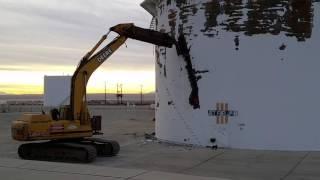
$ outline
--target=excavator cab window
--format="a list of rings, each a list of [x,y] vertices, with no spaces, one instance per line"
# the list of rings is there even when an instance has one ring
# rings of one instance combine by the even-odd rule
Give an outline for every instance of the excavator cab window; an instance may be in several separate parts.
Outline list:
[[[60,119],[60,113],[58,109],[55,108],[51,110],[51,115],[53,120],[57,120],[56,121]]]

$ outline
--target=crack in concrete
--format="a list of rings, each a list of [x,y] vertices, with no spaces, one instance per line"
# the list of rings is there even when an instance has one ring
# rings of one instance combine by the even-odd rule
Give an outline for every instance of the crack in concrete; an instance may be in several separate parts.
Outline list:
[[[148,173],[148,171],[146,171],[141,173],[140,173],[136,175],[126,178],[124,179],[126,180],[133,179],[134,178],[142,175]]]
[[[211,157],[193,166],[188,168],[186,168],[180,171],[177,172],[179,173],[184,173],[184,172],[192,169],[196,167],[200,166],[205,163],[218,157],[219,156],[223,155],[226,151],[223,151],[219,153],[214,155],[214,156]]]
[[[280,180],[284,180],[293,173],[296,169],[307,157],[310,153],[311,152],[307,152],[293,167],[282,177],[281,176]]]

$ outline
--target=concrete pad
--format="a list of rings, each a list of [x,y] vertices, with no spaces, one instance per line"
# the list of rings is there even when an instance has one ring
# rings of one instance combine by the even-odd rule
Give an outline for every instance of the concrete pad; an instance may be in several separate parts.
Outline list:
[[[96,115],[101,114],[105,117],[103,120],[103,129],[105,139],[114,139],[119,141],[121,146],[121,150],[118,156],[112,157],[98,157],[95,162],[88,164],[75,164],[20,160],[17,155],[17,149],[20,143],[11,139],[10,128],[11,121],[17,118],[21,114],[17,113],[12,113],[0,114],[0,169],[1,179],[21,179],[42,178],[49,179],[53,177],[70,180],[70,178],[101,179],[116,178],[120,179],[143,178],[151,177],[150,179],[158,178],[156,174],[163,179],[168,175],[160,173],[183,173],[178,175],[173,174],[173,177],[187,179],[182,174],[194,177],[201,176],[205,176],[211,178],[217,177],[234,179],[239,180],[253,180],[259,179],[273,180],[286,179],[298,180],[309,179],[311,180],[320,179],[320,152],[299,152],[277,151],[262,151],[231,149],[220,149],[216,151],[211,149],[194,147],[176,146],[171,144],[145,141],[143,137],[143,133],[149,133],[153,131],[153,123],[151,120],[154,113],[147,110],[140,110],[127,112],[127,109],[113,109],[101,107],[92,110]]]
[[[96,175],[103,176],[107,176],[111,175],[112,177],[116,177],[130,179],[128,178],[134,177],[147,172],[148,171],[143,170],[133,169],[113,168],[107,167],[103,167],[105,168],[102,168],[94,174]]]
[[[289,174],[287,179],[295,179],[293,180],[300,179],[312,180],[315,179],[320,179],[320,152],[310,152],[293,171]]]
[[[98,166],[89,165],[71,164],[66,164],[59,167],[60,168],[55,168],[54,171],[61,172],[72,173],[83,174],[87,174],[99,176],[107,176],[121,178],[127,178],[139,175],[140,174],[145,172],[147,172],[143,170],[129,169],[124,169],[108,167]]]
[[[124,169],[98,166],[90,165],[74,164],[62,163],[48,162],[34,161],[16,160],[12,163],[7,166],[9,167],[0,167],[0,175],[6,179],[15,180],[36,179],[57,180],[55,179],[64,180],[74,178],[78,180],[98,180],[102,179],[109,180],[120,179],[125,179],[148,180],[146,179],[161,180],[165,179],[168,180],[177,180],[181,179],[186,180],[226,180],[221,178],[193,176],[188,175],[171,173],[161,172],[153,172],[142,170],[128,169]],[[3,162],[8,162],[5,158]],[[19,161],[24,163],[25,164],[19,163]]]
[[[129,146],[122,149],[118,156],[110,159],[106,159],[102,161],[99,160],[93,164],[108,166],[124,168],[136,168],[154,171],[179,172],[185,169],[191,168],[215,155],[221,151],[214,151],[210,149],[201,148],[195,147],[189,147],[172,145],[164,143],[149,142],[141,145],[141,143]]]
[[[309,176],[301,175],[303,176],[299,175],[292,175],[294,176],[290,176],[284,179],[287,180],[319,180],[319,176]]]
[[[179,174],[174,173],[170,173],[153,171],[138,176],[132,179],[137,180],[228,180],[223,178],[208,177],[194,176]]]
[[[21,169],[38,170],[52,171],[56,168],[60,167],[61,165],[61,163],[51,162],[49,163],[45,161],[39,161],[23,160],[22,159],[19,161],[25,162],[27,162],[18,167]]]
[[[319,180],[319,176],[312,176],[298,175],[294,175],[290,176],[284,179],[287,180]]]
[[[183,171],[183,173],[195,175],[207,176],[224,177],[234,179],[253,179],[278,180],[283,177],[291,171],[294,166],[300,161],[303,156],[298,155],[287,160],[282,160],[287,158],[286,153],[270,152],[266,153],[263,151],[260,152],[248,150],[249,151],[241,150],[229,150],[221,155],[187,171]]]
[[[29,162],[26,160],[27,161],[22,161],[19,159],[0,158],[0,167],[18,167],[23,165]]]
[[[306,162],[315,163],[319,165],[318,163],[320,162],[320,152],[309,152],[307,157],[304,159],[302,163]]]
[[[0,173],[2,178],[3,176],[3,179],[14,180],[24,180],[28,179],[39,180],[43,179],[48,180],[69,180],[73,179],[80,180],[119,180],[119,178],[106,177],[98,176],[85,175],[73,174],[64,173],[52,172],[44,171],[32,170],[24,169],[12,168],[0,167]]]
[[[124,169],[108,167],[89,165],[80,164],[62,163],[55,162],[35,161],[27,161],[26,163],[20,166],[16,166],[20,169],[33,170],[41,170],[51,172],[63,173],[67,173],[83,175],[103,176],[106,177],[127,178],[139,175],[140,174],[145,172],[147,172],[143,170],[129,169]],[[23,162],[25,160],[19,160]]]
[[[289,151],[265,151],[259,158],[264,161],[281,162],[289,162],[293,163],[299,161],[305,157],[308,153],[309,152],[299,151],[301,152]]]

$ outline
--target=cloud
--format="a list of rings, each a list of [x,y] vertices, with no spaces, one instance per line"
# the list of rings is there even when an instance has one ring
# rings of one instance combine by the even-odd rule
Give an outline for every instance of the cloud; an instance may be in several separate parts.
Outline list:
[[[39,93],[42,89],[43,75],[53,75],[72,74],[80,60],[97,42],[103,34],[107,32],[110,27],[120,23],[132,22],[141,27],[149,27],[151,16],[143,9],[139,5],[143,0],[52,0],[48,1],[38,0],[0,0],[0,75],[9,77],[0,79],[0,92],[15,93],[32,93],[36,88]],[[154,67],[153,46],[148,44],[129,39],[126,43],[128,47],[123,46],[108,59],[95,73],[100,75],[91,77],[92,82],[99,82],[102,76],[107,78],[116,79],[113,77],[106,76],[121,71],[129,71],[144,81],[146,86],[154,87],[153,77],[151,74],[149,80],[143,80],[142,76],[138,76],[139,72],[154,72]],[[116,35],[111,33],[107,41],[110,42]],[[134,75],[127,75],[131,77]]]
[[[1,44],[0,61],[2,65],[19,65],[42,64],[55,65],[59,64],[76,65],[81,58],[98,40],[107,31],[108,27],[125,22],[135,22],[138,26],[148,27],[151,17],[139,6],[140,0],[116,0],[112,1],[98,0],[53,0],[49,1],[31,0],[26,1],[12,0],[0,0],[0,40]],[[129,48],[116,52],[115,57],[120,59],[124,67],[145,64],[153,65],[153,62],[148,59],[152,58],[152,46],[133,41],[128,41]],[[141,55],[147,53],[149,55]]]

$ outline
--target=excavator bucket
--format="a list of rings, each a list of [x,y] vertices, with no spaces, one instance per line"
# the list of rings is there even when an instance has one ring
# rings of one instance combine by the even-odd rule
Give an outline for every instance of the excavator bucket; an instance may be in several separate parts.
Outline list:
[[[162,33],[157,31],[142,28],[134,26],[134,24],[132,23],[129,23],[125,24],[119,24],[115,26],[110,28],[110,31],[112,31],[117,33],[121,36],[125,36],[129,38],[141,41],[150,43],[155,45],[167,47],[171,48],[172,46],[176,44],[176,40],[170,36],[166,33]]]

